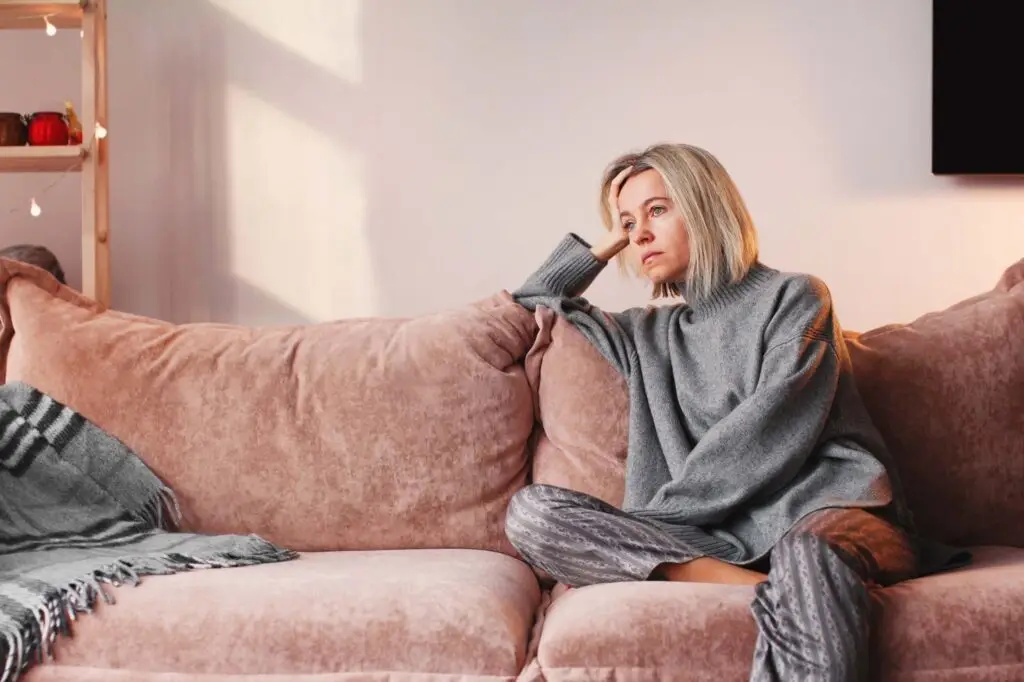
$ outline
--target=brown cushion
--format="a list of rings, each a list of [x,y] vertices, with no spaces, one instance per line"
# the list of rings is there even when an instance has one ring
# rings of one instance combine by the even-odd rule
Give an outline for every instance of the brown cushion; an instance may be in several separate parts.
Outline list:
[[[412,679],[513,680],[524,663],[529,635],[540,596],[536,581],[526,565],[506,555],[470,550],[402,550],[391,552],[327,552],[302,555],[296,562],[145,577],[139,587],[104,588],[118,600],[113,608],[99,602],[95,613],[81,616],[73,626],[73,637],[58,639],[55,649],[56,660],[33,670],[49,680],[118,680],[111,669],[128,669],[133,682],[200,678],[218,680],[231,675],[277,680],[339,680],[343,671],[366,680]],[[88,678],[83,668],[107,674]]]
[[[1008,269],[995,289],[906,325],[892,325],[860,334],[846,334],[856,379],[872,417],[891,448],[921,530],[932,537],[957,544],[1010,544],[1024,547],[1024,524],[1006,523],[1005,519],[1024,518],[1024,323],[1024,264],[1024,260]],[[587,492],[616,505],[621,503],[627,437],[628,399],[624,380],[575,328],[549,311],[537,311],[541,334],[526,363],[536,395],[543,431],[536,440],[533,480]]]
[[[629,582],[593,586],[571,590],[554,599],[544,616],[534,669],[548,682],[590,679],[679,680],[679,671],[686,670],[685,679],[697,682],[743,682],[748,679],[757,631],[749,610],[754,588],[742,586],[653,582]],[[1024,611],[1024,550],[1012,548],[977,548],[975,565],[967,569],[923,578],[874,592],[874,665],[879,672],[870,678],[882,682],[978,681],[1024,679],[1024,641],[1020,638],[1021,615]]]
[[[513,552],[503,533],[508,498],[526,482],[527,442],[533,427],[532,397],[521,362],[535,335],[533,317],[504,293],[455,310],[411,319],[352,319],[308,326],[252,328],[217,324],[180,325],[104,310],[34,267],[0,260],[0,314],[5,325],[0,347],[7,381],[22,380],[64,402],[131,446],[180,495],[187,529],[212,533],[255,533],[297,550],[459,547]]]
[[[1006,270],[996,287],[944,310],[923,316],[909,324],[887,326],[859,334],[848,334],[849,346],[859,388],[871,414],[898,463],[910,504],[923,534],[957,544],[1007,544],[1024,547],[1024,524],[1006,521],[1024,518],[1024,345],[1024,259]]]

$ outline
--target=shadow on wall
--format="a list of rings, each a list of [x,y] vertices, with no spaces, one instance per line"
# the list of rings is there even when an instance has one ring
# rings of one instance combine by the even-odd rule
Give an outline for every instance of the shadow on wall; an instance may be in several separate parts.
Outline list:
[[[672,107],[624,107],[621,112],[605,112],[610,84],[643,72],[648,54],[629,53],[607,69],[596,66],[622,34],[646,30],[648,14],[625,12],[623,21],[593,20],[622,6],[609,0],[523,1],[511,6],[461,0],[305,0],[301,3],[258,3],[246,0],[118,0],[110,12],[122,44],[111,47],[120,59],[115,118],[133,125],[120,133],[112,165],[118,188],[135,187],[148,201],[119,196],[115,218],[124,233],[146,226],[114,245],[119,269],[130,256],[116,249],[151,253],[141,262],[158,264],[166,273],[165,315],[179,321],[211,320],[252,324],[297,322],[370,315],[417,315],[516,286],[569,229],[593,235],[599,228],[595,197],[601,170],[611,157],[688,127]],[[580,36],[566,38],[561,25],[590,16]],[[125,280],[147,282],[160,275],[141,271]],[[660,59],[672,53],[666,42],[652,57]],[[615,285],[613,273],[595,289]],[[690,11],[675,18],[685,25]],[[679,3],[660,2],[666,11]]]
[[[565,121],[551,120],[550,105],[506,86],[522,76],[522,65],[501,56],[527,45],[536,11],[517,21],[515,12],[495,12],[488,3],[306,0],[296,14],[273,16],[288,3],[253,3],[249,0],[121,0],[116,7],[124,43],[111,50],[137,56],[118,84],[118,120],[138,119],[143,106],[129,84],[140,83],[157,101],[148,105],[155,115],[120,138],[112,168],[153,165],[147,191],[135,177],[121,177],[125,183],[137,182],[152,201],[136,201],[138,215],[120,215],[118,224],[157,220],[151,228],[159,247],[133,237],[136,248],[157,250],[152,259],[167,262],[167,317],[180,321],[215,320],[251,324],[300,322],[366,315],[419,314],[437,309],[439,292],[452,291],[440,305],[486,296],[528,274],[517,270],[510,282],[500,269],[519,262],[530,237],[510,228],[521,221],[501,206],[517,184],[530,204],[565,205],[566,201],[537,199],[524,181],[547,186],[527,149],[566,139]],[[610,151],[580,142],[594,176],[579,179],[588,197],[580,210],[593,213],[589,196]],[[545,253],[571,221],[550,211],[532,226],[546,239],[535,250]],[[153,161],[132,158],[144,144],[151,146]],[[551,92],[554,107],[570,93]]]
[[[205,281],[192,287],[191,301],[208,300],[210,319],[262,323],[374,315],[420,314],[437,308],[437,284],[415,280],[435,272],[467,294],[453,298],[468,300],[494,288],[471,280],[457,260],[464,257],[493,258],[518,235],[493,229],[491,199],[504,193],[499,187],[527,170],[529,155],[512,153],[531,143],[513,124],[539,112],[534,102],[520,102],[501,83],[517,75],[511,66],[506,74],[482,55],[496,55],[479,45],[501,35],[514,44],[527,32],[484,30],[507,14],[458,2],[413,3],[390,0],[306,0],[294,15],[282,14],[283,2],[256,12],[250,0],[192,0],[195,9],[181,13],[203,33],[192,38],[194,50],[179,54],[188,67],[172,67],[173,139],[192,139],[192,145],[175,145],[172,155],[178,207],[199,207],[175,222],[188,225],[194,241],[178,244],[179,271],[187,271],[193,248],[203,248]],[[479,192],[489,174],[495,177],[491,198]],[[472,196],[467,196],[465,178],[477,178]],[[453,17],[458,17],[465,31],[452,34]],[[467,234],[467,215],[480,226]],[[481,165],[485,159],[506,159],[505,163]],[[470,93],[484,79],[491,84]],[[451,263],[436,256],[451,253]]]
[[[947,245],[970,236],[947,211],[963,211],[968,225],[982,196],[956,197],[928,171],[928,26],[919,4],[867,3],[823,14],[807,0],[774,15],[733,6],[713,10],[670,0],[649,0],[641,12],[613,0],[520,0],[513,4],[443,0],[306,0],[290,3],[230,0],[111,0],[112,152],[115,284],[124,278],[118,301],[138,295],[137,308],[182,321],[211,320],[252,324],[298,322],[366,315],[414,315],[514,287],[568,230],[597,234],[596,187],[603,164],[622,151],[667,138],[707,145],[735,169],[775,247],[790,262],[824,265],[868,317],[906,310],[896,303],[875,314],[888,286],[864,287],[859,265],[838,251],[859,240],[861,260],[878,255],[892,278],[903,278],[902,259],[891,255],[890,225],[900,226],[897,250],[930,240]],[[614,310],[643,301],[607,275],[594,284],[595,302]],[[687,35],[687,41],[650,41],[644,50],[611,51],[655,25],[665,34]],[[941,261],[903,299],[937,301],[933,277],[947,283]],[[648,91],[657,105],[608,100]],[[962,184],[1019,187],[1013,182],[976,179]],[[735,74],[758,74],[758,86],[741,85]],[[709,54],[717,58],[694,70]],[[931,253],[955,252],[937,245]]]
[[[111,162],[126,174],[159,168],[144,181],[122,178],[152,200],[139,202],[138,216],[120,216],[119,224],[148,221],[148,235],[160,243],[153,258],[164,261],[169,298],[161,303],[161,316],[177,321],[222,321],[249,324],[301,324],[332,318],[334,310],[372,308],[372,282],[360,280],[361,290],[351,286],[354,268],[370,271],[370,255],[341,250],[357,242],[365,209],[360,177],[352,177],[358,152],[355,137],[359,87],[244,20],[253,17],[253,3],[222,0],[131,0],[111,10],[130,45],[117,45],[111,50],[138,56],[131,65],[122,63],[126,82],[146,82],[142,88],[158,101],[147,103],[127,94],[132,88],[122,81],[111,117],[130,121],[148,118],[119,137],[120,158]],[[306,2],[302,11],[306,24],[316,16]],[[131,248],[148,248],[136,233]],[[341,40],[356,29],[333,32]],[[284,7],[284,3],[269,3],[267,10]],[[136,158],[147,145],[149,158]],[[154,117],[140,116],[148,108]]]
[[[164,116],[131,130],[140,146],[159,138],[155,159],[133,158],[139,147],[122,136],[119,141],[124,166],[147,168],[150,162],[163,168],[141,192],[151,192],[153,200],[143,207],[150,233],[159,239],[169,295],[162,317],[181,322],[221,321],[251,324],[301,324],[315,321],[297,307],[234,275],[232,264],[236,240],[249,238],[243,225],[231,214],[231,204],[246,198],[231,196],[233,167],[229,147],[232,123],[227,106],[227,93],[233,78],[245,82],[247,59],[265,75],[263,90],[288,81],[298,88],[315,88],[314,68],[205,0],[179,0],[173,3],[154,0],[119,4],[111,14],[125,28],[116,35],[131,36],[136,45],[117,47],[126,54],[135,49],[144,50],[146,42],[160,46],[154,54],[140,55],[128,79],[150,81],[141,91],[156,87],[160,100],[153,108]],[[129,87],[111,89],[120,94],[120,110],[112,113],[122,120],[138,120],[140,103],[128,95]],[[254,200],[265,190],[257,185],[249,189]],[[287,150],[274,150],[287,163]],[[248,141],[255,146],[262,142],[257,138]],[[144,34],[154,32],[151,43]]]

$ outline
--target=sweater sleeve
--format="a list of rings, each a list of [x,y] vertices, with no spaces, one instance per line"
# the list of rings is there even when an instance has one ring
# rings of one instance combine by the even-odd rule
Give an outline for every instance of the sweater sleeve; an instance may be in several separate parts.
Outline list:
[[[580,296],[604,268],[606,264],[595,257],[591,251],[591,245],[576,234],[571,233],[566,235],[544,262],[513,295],[523,306],[532,309],[547,299]]]
[[[648,508],[668,511],[674,508],[701,509],[700,517],[687,520],[696,525],[712,525],[722,522],[729,514],[752,500],[769,496],[781,490],[797,478],[809,458],[813,456],[830,414],[839,383],[841,368],[838,356],[830,340],[818,334],[810,333],[780,343],[765,352],[757,386],[754,391],[701,437],[687,458],[681,475],[658,489]]]
[[[571,233],[566,235],[542,265],[511,295],[519,304],[533,311],[539,306],[550,308],[577,328],[618,371],[627,376],[635,361],[636,353],[633,338],[634,329],[644,310],[637,307],[620,313],[607,313],[580,296],[607,265],[591,253],[591,245],[577,235]]]

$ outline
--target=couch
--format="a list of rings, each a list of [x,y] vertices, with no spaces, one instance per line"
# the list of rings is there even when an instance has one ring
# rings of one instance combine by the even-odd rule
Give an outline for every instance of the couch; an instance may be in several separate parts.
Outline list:
[[[26,381],[64,402],[131,446],[179,496],[185,531],[256,534],[301,553],[285,563],[145,577],[140,586],[118,588],[115,605],[100,604],[55,645],[56,660],[30,669],[27,682],[530,681],[745,681],[756,635],[748,610],[750,587],[667,583],[619,583],[570,590],[551,584],[518,559],[502,530],[510,496],[532,480],[577,488],[613,503],[621,502],[627,403],[623,382],[577,332],[546,311],[526,312],[505,291],[460,308],[408,319],[353,319],[296,327],[247,328],[220,324],[177,324],[104,309],[33,266],[0,260],[0,370],[5,381]],[[938,539],[974,548],[973,566],[897,585],[874,594],[875,680],[909,682],[1024,681],[1024,312],[1023,261],[1007,269],[991,291],[909,323],[848,335],[848,347],[865,401],[895,453],[912,507],[923,530]]]

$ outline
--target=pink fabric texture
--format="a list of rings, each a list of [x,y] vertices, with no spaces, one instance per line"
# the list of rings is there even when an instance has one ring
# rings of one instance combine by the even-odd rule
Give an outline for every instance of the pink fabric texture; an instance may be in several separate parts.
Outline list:
[[[125,669],[145,673],[173,672],[194,675],[318,675],[341,671],[362,671],[367,677],[386,673],[416,679],[513,679],[525,664],[526,642],[541,595],[533,575],[523,563],[502,554],[472,550],[402,550],[307,553],[293,562],[224,570],[211,570],[148,578],[140,587],[107,588],[119,602],[111,607],[100,605],[96,612],[77,621],[74,638],[59,640],[52,672],[81,665],[103,669]]]
[[[848,344],[858,383],[868,409],[898,462],[911,506],[924,533],[953,543],[1024,545],[1024,524],[1006,521],[1024,518],[1024,361],[1021,342],[1024,337],[1024,259],[1007,269],[994,289],[904,325],[892,325],[850,336]]]
[[[619,680],[656,681],[679,678],[681,670],[693,682],[746,682],[757,633],[748,609],[754,589],[743,586],[641,582],[598,585],[565,591],[553,600],[546,613],[537,659],[540,678],[548,682],[587,680]],[[977,564],[970,569],[918,579],[875,593],[873,681],[904,682],[1014,680],[1024,675],[1024,641],[1020,636],[1024,607],[1024,548],[977,548]]]
[[[589,494],[617,506],[621,504],[624,491],[624,471],[627,448],[629,399],[624,380],[577,330],[546,308],[538,308],[535,314],[538,327],[537,339],[526,357],[525,367],[534,391],[539,425],[532,458],[532,481],[565,487]]]
[[[114,670],[102,668],[62,666],[49,666],[33,669],[28,676],[21,678],[24,682],[512,682],[518,678],[503,676],[482,676],[463,674],[410,673],[393,671],[383,672],[342,672],[306,675],[302,674],[239,674],[202,674],[143,672],[131,670]]]
[[[27,676],[21,679],[25,682],[512,682],[518,678],[503,676],[483,676],[464,674],[407,673],[394,671],[378,672],[342,672],[306,675],[302,674],[267,675],[259,674],[202,674],[143,672],[131,670],[116,670],[88,667],[49,666],[35,669]]]
[[[431,548],[474,548],[514,553],[504,536],[504,517],[509,497],[524,484],[527,474],[527,443],[533,428],[533,400],[521,363],[536,334],[532,315],[503,293],[455,310],[411,319],[356,319],[299,327],[247,328],[215,324],[177,325],[112,311],[105,311],[35,267],[0,260],[0,285],[6,289],[0,308],[4,329],[0,344],[7,381],[23,380],[67,404],[131,446],[180,497],[187,529],[213,533],[256,533],[295,550]]]

